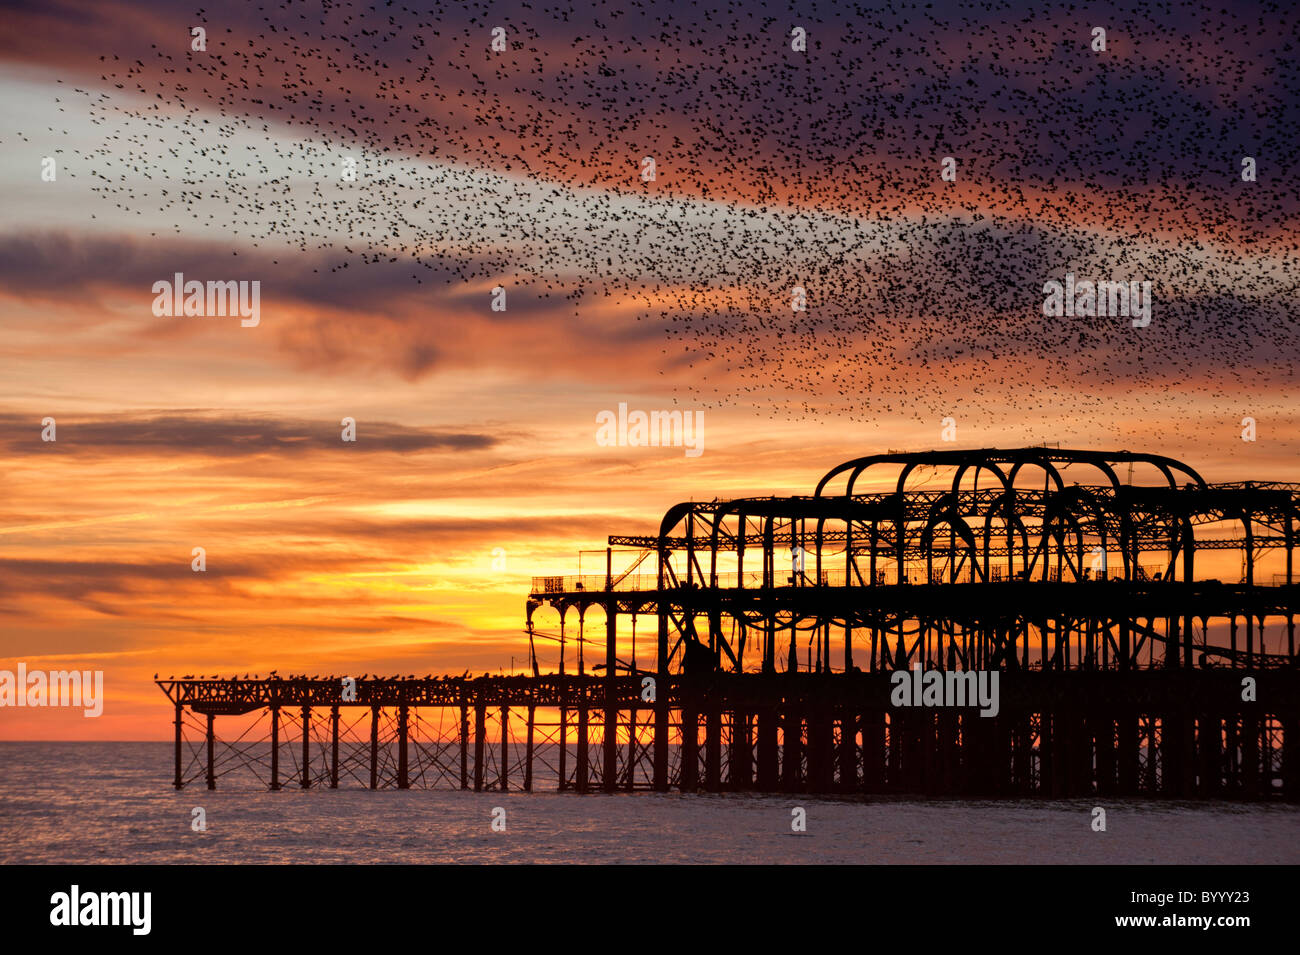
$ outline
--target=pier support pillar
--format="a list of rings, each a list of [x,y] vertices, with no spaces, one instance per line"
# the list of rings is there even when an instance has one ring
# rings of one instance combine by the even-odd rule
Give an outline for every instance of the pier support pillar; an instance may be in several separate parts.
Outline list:
[[[880,793],[885,791],[886,784],[885,735],[884,715],[879,711],[874,710],[863,714],[861,718],[863,742],[862,767],[862,787],[866,793]]]
[[[338,789],[338,763],[339,741],[338,735],[339,725],[339,706],[334,704],[331,708],[331,751],[330,774],[330,788]]]
[[[459,710],[460,776],[460,788],[467,791],[469,787],[468,774],[468,743],[469,729],[467,704],[461,703]]]
[[[655,792],[667,792],[669,787],[668,761],[670,724],[668,703],[666,696],[666,683],[662,687],[663,699],[657,696],[654,711],[653,754],[653,784]]]
[[[730,788],[737,791],[745,791],[751,789],[753,784],[753,728],[751,715],[743,711],[733,711],[732,716],[732,729],[730,763]]]
[[[709,792],[719,792],[721,788],[721,711],[716,703],[710,703],[706,716],[705,789]]]
[[[182,704],[178,703],[175,706],[174,731],[175,742],[174,749],[174,788],[178,790],[183,788],[182,745],[183,710]]]
[[[561,690],[561,698],[559,736],[558,770],[559,778],[558,788],[561,792],[568,788],[567,768],[568,748],[567,737],[568,725],[567,721],[568,715],[568,708],[564,703],[565,691]]]
[[[1198,721],[1198,768],[1199,780],[1198,795],[1216,797],[1220,791],[1220,772],[1222,732],[1218,717],[1204,712]]]
[[[271,791],[277,791],[281,788],[279,780],[279,705],[274,705],[270,707],[271,727],[271,768],[270,787]]]
[[[1096,713],[1089,721],[1094,737],[1096,756],[1096,790],[1099,795],[1110,796],[1116,792],[1115,725],[1113,718]]]
[[[840,737],[838,751],[839,773],[839,789],[843,792],[854,792],[858,790],[857,750],[857,718],[855,713],[845,708],[840,714]]]
[[[578,724],[576,792],[587,793],[589,786],[589,725],[590,713],[587,703],[586,688],[583,686],[579,709]]]
[[[775,792],[779,787],[779,760],[777,715],[772,707],[763,707],[756,713],[757,729],[757,790],[764,792]]]
[[[373,791],[378,788],[378,736],[379,706],[371,706],[370,758],[370,787]]]
[[[508,791],[509,785],[509,773],[508,769],[509,751],[508,731],[509,727],[509,706],[500,707],[501,733],[500,769],[499,778],[499,790],[504,793]]]
[[[530,704],[527,709],[526,746],[524,778],[524,791],[531,792],[533,785],[534,728],[535,720],[535,706]]]
[[[1181,797],[1188,796],[1187,778],[1191,769],[1187,741],[1188,733],[1187,720],[1182,712],[1168,710],[1162,715],[1160,752],[1163,773],[1162,788],[1166,795]]]
[[[207,787],[210,791],[215,789],[215,770],[214,760],[215,738],[214,726],[215,718],[214,714],[208,714],[206,732],[206,777]]]
[[[603,768],[602,788],[606,792],[613,793],[617,785],[617,751],[616,658],[617,604],[612,593],[612,550],[607,547],[607,563],[606,590],[611,594],[605,605],[606,617],[605,698],[604,723],[602,730]]]
[[[1039,722],[1040,780],[1039,795],[1050,798],[1060,798],[1063,794],[1061,766],[1063,754],[1057,744],[1058,738],[1055,733],[1054,718],[1051,713],[1041,712]],[[966,742],[963,738],[963,748]]]
[[[300,782],[301,788],[305,789],[309,788],[311,783],[310,764],[310,731],[311,707],[304,704],[301,708],[302,744],[301,777]]]
[[[1260,721],[1252,715],[1242,719],[1240,746],[1242,751],[1242,786],[1244,798],[1253,799],[1260,795]]]
[[[782,716],[782,780],[781,787],[783,792],[799,792],[803,781],[802,760],[802,717],[793,705],[787,705]]]
[[[1118,794],[1122,796],[1137,795],[1139,784],[1139,729],[1136,715],[1128,711],[1123,711],[1116,722],[1117,741],[1118,777]]]
[[[474,778],[473,788],[475,792],[481,792],[483,788],[484,773],[485,739],[486,731],[485,727],[486,711],[485,703],[476,701],[475,711],[474,748],[475,753]]]
[[[398,752],[397,785],[399,789],[409,789],[408,764],[409,716],[408,706],[402,703],[398,708]]]
[[[629,720],[628,727],[629,735],[626,766],[623,787],[626,791],[632,792],[634,784],[634,777],[637,760],[638,736],[638,710],[633,702],[629,711]]]
[[[833,761],[834,745],[833,738],[833,724],[830,714],[821,705],[809,710],[808,722],[809,768],[807,786],[807,791],[819,793],[828,793],[832,791]]]
[[[1031,758],[1029,721],[1022,713],[1016,713],[1013,724],[1012,757],[1012,781],[1014,792],[1020,796],[1028,796],[1031,790],[1030,775],[1030,764]],[[955,755],[956,741],[950,740]]]
[[[698,787],[698,713],[694,705],[684,701],[681,713],[681,761],[679,787],[681,792],[694,792]]]
[[[1283,740],[1283,758],[1282,769],[1284,798],[1290,802],[1300,801],[1300,718],[1294,715],[1289,715],[1282,718]]]

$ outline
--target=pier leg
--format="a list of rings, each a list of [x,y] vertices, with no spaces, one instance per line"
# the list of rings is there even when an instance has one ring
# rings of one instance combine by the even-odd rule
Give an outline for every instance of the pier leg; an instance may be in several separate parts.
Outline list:
[[[938,757],[938,766],[939,790],[944,793],[952,793],[957,783],[957,713],[949,708],[938,712],[936,749]]]
[[[1165,795],[1174,796],[1186,795],[1182,792],[1183,769],[1182,734],[1181,720],[1171,711],[1167,710],[1162,714],[1161,723],[1160,754],[1162,769],[1162,790]]]
[[[311,783],[310,766],[310,707],[305,705],[301,707],[302,739],[301,788],[305,789],[309,788]]]
[[[469,789],[468,774],[468,710],[466,705],[462,702],[460,709],[459,737],[460,741],[460,789],[465,790]]]
[[[1260,721],[1254,716],[1243,718],[1241,733],[1243,795],[1249,799],[1257,798],[1260,794]]]
[[[210,791],[215,789],[214,757],[215,739],[214,726],[215,718],[213,714],[207,714],[206,743],[206,755],[207,759],[206,776],[207,787]]]
[[[1030,793],[1030,775],[1029,770],[1030,758],[1029,739],[1030,729],[1028,720],[1021,714],[1017,712],[1014,721],[1012,764],[1012,775],[1014,792],[1021,797]],[[955,743],[950,737],[949,745],[955,753]]]
[[[730,760],[731,772],[731,789],[739,791],[751,790],[753,783],[753,723],[750,713],[743,711],[734,711],[732,715],[733,724],[732,737],[732,747]]]
[[[669,713],[666,683],[661,691],[663,697],[657,696],[654,710],[653,753],[653,783],[655,792],[668,792]]]
[[[604,724],[602,728],[603,768],[602,788],[607,792],[614,792],[618,786],[617,749],[617,737],[618,715],[617,708],[612,705],[606,708],[604,712]]]
[[[901,754],[902,750],[900,728],[901,712],[900,708],[880,713],[885,749],[883,764],[885,785],[883,790],[896,792],[901,790]],[[963,748],[966,741],[963,736]]]
[[[772,707],[764,707],[757,712],[757,751],[758,771],[757,786],[758,790],[764,792],[775,792],[779,786],[779,761],[777,716]]]
[[[1059,768],[1060,757],[1054,736],[1053,716],[1048,712],[1040,713],[1039,726],[1040,780],[1039,795],[1051,798],[1058,798],[1062,795],[1061,776]],[[964,750],[966,741],[963,737],[963,748]]]
[[[682,792],[694,792],[698,787],[698,716],[695,707],[684,702],[681,714],[681,765],[679,785]]]
[[[1198,793],[1204,796],[1218,796],[1220,789],[1219,767],[1222,735],[1219,718],[1204,712],[1199,720],[1199,784]]]
[[[474,792],[481,792],[483,787],[484,771],[485,739],[485,728],[486,708],[484,703],[478,701],[475,706],[475,722],[474,741],[475,755],[474,778]]]
[[[183,711],[182,704],[176,703],[175,708],[174,730],[175,734],[174,759],[175,767],[174,788],[178,790],[183,788],[182,745],[182,732],[183,722],[182,717]]]
[[[277,791],[281,788],[279,780],[279,706],[272,706],[270,710],[271,722],[271,776],[270,787],[272,791]]]
[[[1014,767],[1015,738],[1016,720],[1011,713],[1004,712],[995,717],[987,719],[994,724],[994,733],[996,740],[996,768],[997,776],[995,782],[1000,795],[1011,795],[1015,792]]]
[[[617,758],[616,653],[617,605],[612,596],[612,573],[611,552],[607,547],[607,589],[611,591],[611,597],[606,606],[606,670],[604,724],[602,730],[603,766],[602,788],[606,792],[614,792],[617,785]]]
[[[371,706],[370,758],[370,788],[375,791],[378,787],[378,732],[379,706]]]
[[[1118,793],[1127,797],[1138,793],[1139,766],[1139,730],[1136,715],[1128,711],[1123,711],[1117,721],[1118,777]]]
[[[883,714],[878,711],[872,711],[862,715],[863,754],[862,783],[864,791],[868,793],[879,793],[885,791],[886,777],[885,744],[885,730]]]
[[[509,706],[502,706],[500,710],[501,733],[500,767],[499,780],[499,790],[504,793],[508,791],[509,785],[508,758],[509,760],[508,740],[509,718]]]
[[[708,708],[706,719],[705,786],[707,792],[718,792],[721,788],[721,711],[716,703],[711,703]]]
[[[1234,713],[1228,715],[1225,721],[1226,778],[1225,785],[1226,790],[1235,795],[1239,794],[1242,784],[1239,754],[1239,716]]]
[[[1283,794],[1285,799],[1290,802],[1300,801],[1300,720],[1294,714],[1282,718],[1283,734]]]
[[[823,707],[819,706],[809,712],[808,726],[809,744],[809,768],[808,791],[826,794],[832,790],[831,782],[833,771],[833,725],[830,716]]]
[[[1191,710],[1180,710],[1177,716],[1177,725],[1179,733],[1179,743],[1181,776],[1179,784],[1179,794],[1186,798],[1196,794],[1196,760],[1195,718]]]
[[[1073,733],[1071,741],[1071,794],[1077,796],[1091,795],[1094,782],[1094,771],[1093,737],[1090,714],[1080,713],[1073,722]]]
[[[1146,714],[1144,718],[1147,761],[1147,792],[1153,796],[1159,794],[1161,782],[1168,769],[1163,760],[1163,748],[1162,739],[1167,727],[1162,723],[1158,725],[1154,715]]]
[[[401,704],[398,708],[398,756],[397,785],[399,789],[409,789],[408,758],[408,738],[409,728],[408,724],[409,714],[407,704]]]
[[[796,792],[800,790],[803,775],[801,746],[802,740],[802,718],[793,705],[787,705],[783,714],[783,741],[781,757],[782,769],[782,792]]]
[[[526,745],[525,764],[524,791],[532,792],[533,778],[534,731],[535,713],[535,706],[529,704],[527,711]]]
[[[938,736],[938,714],[926,708],[919,713],[915,723],[919,735],[918,743],[920,762],[920,788],[928,794],[939,792],[938,780],[937,749],[936,743]],[[982,763],[986,773],[989,769],[988,754],[986,750]],[[986,727],[980,725],[979,730],[983,741],[987,743]]]
[[[587,704],[586,691],[584,686],[580,701],[578,719],[577,764],[576,792],[583,793],[588,792],[589,774],[589,709]]]
[[[624,789],[629,792],[633,791],[636,764],[637,760],[638,732],[638,710],[634,702],[629,711],[629,736],[625,776],[624,777]]]
[[[656,604],[657,624],[657,673],[655,701],[654,754],[654,789],[658,792],[667,792],[669,787],[668,763],[670,722],[669,715],[668,656],[668,618],[664,611],[664,572],[665,552],[661,550],[658,555],[658,599]]]
[[[1114,719],[1097,714],[1089,722],[1095,734],[1096,760],[1096,790],[1099,795],[1109,796],[1114,794],[1116,787],[1116,773],[1114,739]]]
[[[979,794],[981,783],[980,773],[982,765],[980,716],[968,711],[954,711],[947,715],[951,718],[950,731],[953,742],[953,747],[958,749],[958,764],[954,769],[954,782],[958,792],[968,795]]]
[[[339,708],[336,704],[331,709],[331,752],[330,775],[330,788],[338,789],[338,763],[339,741],[338,737],[339,723]]]
[[[560,709],[559,745],[558,763],[559,783],[558,787],[561,792],[568,788],[567,769],[567,725],[568,708],[562,705]]]
[[[846,709],[841,712],[840,723],[839,758],[839,789],[843,792],[854,792],[858,789],[857,766],[857,716],[850,710]]]

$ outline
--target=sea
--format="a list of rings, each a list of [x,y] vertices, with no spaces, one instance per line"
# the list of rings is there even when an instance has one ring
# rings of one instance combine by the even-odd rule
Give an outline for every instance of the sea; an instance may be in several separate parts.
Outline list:
[[[172,787],[173,753],[171,743],[0,742],[0,864],[629,863],[916,864],[1300,864],[1300,807],[1282,804],[1148,800],[1001,801],[742,794],[497,792],[344,788],[266,790],[255,785],[227,785],[210,792],[200,782],[178,791]],[[1097,807],[1105,811],[1105,831],[1096,829]]]

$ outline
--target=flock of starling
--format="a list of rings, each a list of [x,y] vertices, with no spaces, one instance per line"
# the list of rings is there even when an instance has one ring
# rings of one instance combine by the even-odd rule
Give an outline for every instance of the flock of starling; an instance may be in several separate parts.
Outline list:
[[[1175,412],[1193,398],[1232,418],[1269,409],[1297,351],[1296,179],[1291,169],[1300,127],[1285,8],[1262,5],[1245,14],[1199,6],[1194,25],[1170,5],[1111,12],[1105,51],[1095,49],[1092,18],[1069,4],[1023,12],[994,3],[976,11],[926,3],[805,15],[769,2],[645,6],[598,2],[585,11],[542,5],[436,4],[430,13],[392,3],[284,4],[197,10],[207,49],[194,51],[184,30],[140,59],[103,55],[101,89],[76,92],[105,137],[103,147],[79,156],[119,212],[207,225],[222,242],[320,259],[320,283],[344,283],[366,265],[406,266],[396,278],[489,319],[490,288],[506,288],[511,309],[533,303],[581,329],[602,304],[621,303],[629,346],[661,333],[664,370],[695,406],[752,406],[756,414],[798,419],[1010,413],[1028,418],[1051,409],[1127,421],[1135,410]],[[1071,272],[1080,277],[1153,282],[1152,324],[1135,329],[1125,317],[1045,318],[1042,285]],[[1243,158],[1257,163],[1257,179],[1242,179]],[[794,288],[805,289],[806,310],[794,309]]]

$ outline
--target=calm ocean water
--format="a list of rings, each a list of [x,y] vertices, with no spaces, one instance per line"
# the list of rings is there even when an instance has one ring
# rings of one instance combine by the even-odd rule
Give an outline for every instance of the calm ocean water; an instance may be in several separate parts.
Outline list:
[[[1294,864],[1300,861],[1300,809],[1288,806],[1091,800],[1056,803],[845,799],[805,796],[638,794],[600,795],[341,790],[208,791],[199,784],[176,793],[170,786],[172,750],[169,743],[0,743],[0,863],[327,863],[562,862],[617,863],[1035,863]],[[1089,823],[1093,805],[1106,807],[1108,832],[1092,832]],[[791,833],[791,807],[806,809],[807,832]],[[207,832],[192,832],[190,825],[194,807],[206,810]],[[492,832],[490,822],[495,807],[506,809],[506,832]]]

